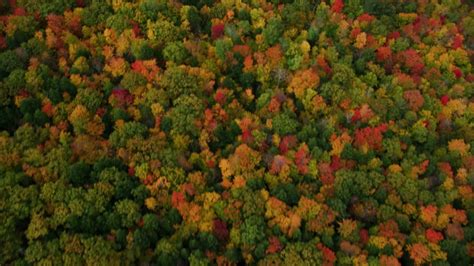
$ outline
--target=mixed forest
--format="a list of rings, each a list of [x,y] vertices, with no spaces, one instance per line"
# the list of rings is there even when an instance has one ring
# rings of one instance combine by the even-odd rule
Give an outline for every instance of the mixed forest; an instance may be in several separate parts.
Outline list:
[[[0,0],[0,265],[356,265],[463,265],[472,265],[474,258],[474,4],[468,0],[219,0]]]

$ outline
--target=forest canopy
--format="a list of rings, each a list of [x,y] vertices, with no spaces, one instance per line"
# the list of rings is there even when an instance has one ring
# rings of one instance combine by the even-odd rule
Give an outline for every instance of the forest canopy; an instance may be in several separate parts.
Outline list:
[[[456,0],[317,0],[172,0],[0,0],[0,265],[366,265],[470,265],[474,260],[474,32],[474,12],[472,1]]]

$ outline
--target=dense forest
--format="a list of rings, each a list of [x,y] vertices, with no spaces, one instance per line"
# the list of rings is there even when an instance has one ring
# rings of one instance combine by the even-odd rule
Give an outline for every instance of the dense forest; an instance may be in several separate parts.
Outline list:
[[[219,0],[0,0],[0,265],[382,265],[471,265],[474,259],[474,7],[470,0]]]

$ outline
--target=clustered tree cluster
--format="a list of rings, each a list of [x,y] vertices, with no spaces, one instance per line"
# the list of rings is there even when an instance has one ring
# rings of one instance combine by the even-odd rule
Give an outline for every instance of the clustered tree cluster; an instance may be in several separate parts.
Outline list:
[[[0,265],[242,265],[469,265],[474,259],[474,76],[472,66],[474,47],[474,12],[469,0],[326,0],[195,0],[1,0],[0,7]]]

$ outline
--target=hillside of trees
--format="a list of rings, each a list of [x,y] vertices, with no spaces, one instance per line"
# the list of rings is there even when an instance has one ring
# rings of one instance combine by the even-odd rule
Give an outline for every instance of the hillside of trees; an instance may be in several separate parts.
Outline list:
[[[474,10],[470,0],[156,0],[0,0],[0,265],[325,265],[435,265],[472,265],[474,258]]]

